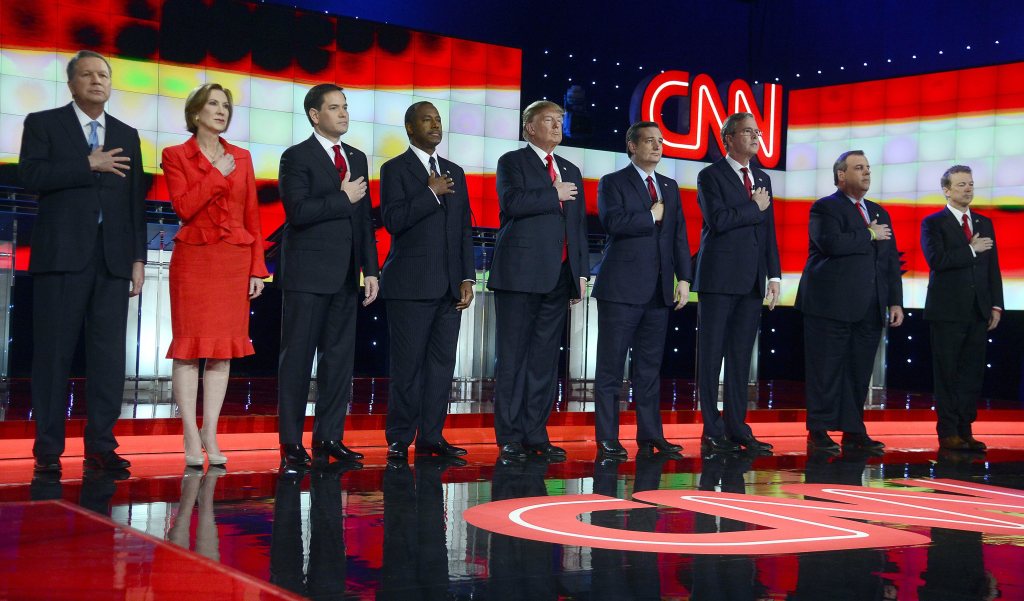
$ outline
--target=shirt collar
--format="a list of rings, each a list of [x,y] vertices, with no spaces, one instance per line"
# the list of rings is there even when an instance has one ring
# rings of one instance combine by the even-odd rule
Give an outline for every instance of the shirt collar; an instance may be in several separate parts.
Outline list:
[[[636,170],[640,175],[645,182],[648,176],[652,177],[656,182],[657,178],[655,172],[653,171],[649,173],[644,170],[635,163],[631,161],[630,163]]]
[[[333,155],[333,146],[335,146],[335,143],[321,135],[314,129],[313,134],[320,144],[329,152]],[[343,157],[344,156],[345,152],[342,152]],[[338,146],[341,142],[339,139]]]
[[[437,164],[437,168],[440,172],[439,157],[436,153],[436,151],[432,154],[428,154],[420,148],[410,145],[410,149],[429,173],[429,161],[430,157],[434,157]]]
[[[71,102],[72,106],[79,121],[84,130],[90,122],[95,120],[99,123],[99,127],[105,129],[105,112],[103,112],[95,119],[89,116],[74,102]]]
[[[750,171],[750,167],[749,163],[746,165],[741,164],[730,156],[731,155],[726,154],[725,158],[732,169],[737,172],[742,168],[746,168]]]
[[[854,198],[850,196],[844,192],[842,192],[843,196],[847,198],[849,201],[855,205],[859,205],[864,200],[863,196],[860,200]]]
[[[549,153],[547,153],[531,142],[528,142],[528,146],[534,151],[546,166],[546,158]],[[551,154],[553,158],[553,150]],[[557,161],[554,162],[557,164]]]
[[[969,206],[967,211],[961,211],[950,204],[947,204],[946,207],[956,218],[958,222],[962,222],[963,216],[966,215],[968,216],[968,221],[971,221],[971,216]]]

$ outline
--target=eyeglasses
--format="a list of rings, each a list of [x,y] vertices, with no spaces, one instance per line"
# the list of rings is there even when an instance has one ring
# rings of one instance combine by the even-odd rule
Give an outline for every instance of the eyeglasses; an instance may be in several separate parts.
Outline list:
[[[734,135],[745,135],[753,137],[759,137],[762,135],[762,131],[758,129],[748,128],[747,128],[734,132]]]

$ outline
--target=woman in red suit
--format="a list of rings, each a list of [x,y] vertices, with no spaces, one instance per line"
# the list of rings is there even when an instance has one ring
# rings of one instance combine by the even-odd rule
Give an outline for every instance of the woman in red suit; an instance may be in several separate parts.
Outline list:
[[[183,225],[175,238],[169,277],[173,339],[166,357],[173,359],[172,390],[183,421],[185,462],[187,466],[202,467],[204,449],[211,465],[223,465],[227,459],[221,453],[216,439],[217,423],[224,398],[232,359],[255,353],[248,332],[249,302],[260,295],[267,275],[256,195],[254,171],[249,152],[228,143],[219,135],[227,129],[232,115],[232,93],[217,83],[207,83],[192,91],[185,103],[186,126],[194,136],[183,144],[163,149],[162,164],[172,204]],[[203,430],[197,428],[196,413],[200,358],[206,360],[203,382]]]

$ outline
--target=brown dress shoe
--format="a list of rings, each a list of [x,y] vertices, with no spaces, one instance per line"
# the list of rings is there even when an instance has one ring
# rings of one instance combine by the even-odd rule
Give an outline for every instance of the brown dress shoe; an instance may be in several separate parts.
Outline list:
[[[940,437],[939,442],[940,449],[953,450],[969,450],[970,448],[967,442],[957,435],[950,435],[952,436]]]
[[[969,449],[973,451],[983,451],[987,450],[987,445],[983,442],[973,437],[973,435],[961,436],[961,439],[967,444]]]

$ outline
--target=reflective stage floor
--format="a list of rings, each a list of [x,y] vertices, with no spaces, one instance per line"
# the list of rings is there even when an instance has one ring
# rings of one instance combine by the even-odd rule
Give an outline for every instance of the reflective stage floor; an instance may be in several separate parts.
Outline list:
[[[0,599],[286,599],[553,599],[856,600],[1024,599],[1024,447],[1022,436],[989,436],[986,456],[936,452],[932,435],[883,435],[889,451],[879,458],[854,453],[808,457],[800,436],[767,437],[777,447],[775,456],[723,455],[700,457],[695,440],[685,439],[682,457],[636,457],[632,445],[628,462],[596,461],[593,443],[569,443],[566,462],[502,462],[494,445],[470,445],[464,467],[433,457],[388,464],[381,448],[368,448],[362,470],[340,465],[301,474],[278,474],[276,454],[270,451],[232,452],[227,470],[184,471],[180,453],[133,454],[131,474],[83,473],[79,460],[66,457],[63,479],[32,478],[30,459],[4,459],[0,499]],[[463,511],[499,500],[529,508],[570,499],[628,499],[658,491],[754,501],[787,499],[777,513],[829,501],[828,491],[922,491],[934,479],[954,480],[967,487],[993,487],[1013,505],[1006,513],[971,509],[907,518],[852,515],[843,531],[852,532],[885,522],[891,534],[911,540],[817,536],[823,520],[808,511],[792,515],[788,529],[770,523],[772,510],[759,509],[749,522],[709,505],[706,513],[659,503],[609,511],[590,505],[575,521],[625,540],[645,540],[656,536],[711,543],[700,552],[649,552],[543,541],[557,526],[531,539],[491,532],[501,526],[469,524]],[[797,552],[781,539],[838,539],[834,550]],[[750,547],[750,554],[726,544],[737,537],[772,541],[773,550]],[[820,494],[795,494],[786,486],[829,483]],[[974,531],[929,526],[936,516],[961,516],[942,524]],[[893,506],[923,504],[897,496]],[[913,489],[898,481],[915,478]]]

